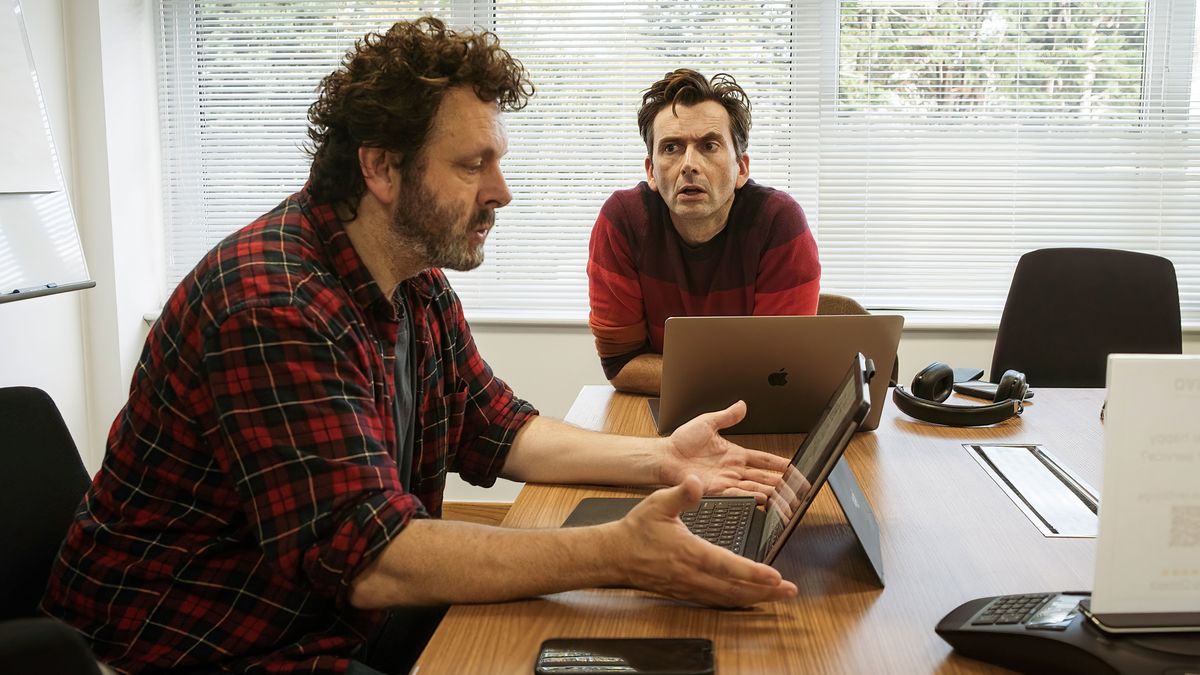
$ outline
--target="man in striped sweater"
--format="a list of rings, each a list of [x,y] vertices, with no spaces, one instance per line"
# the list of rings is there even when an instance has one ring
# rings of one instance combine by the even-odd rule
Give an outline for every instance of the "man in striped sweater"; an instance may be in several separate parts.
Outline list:
[[[751,123],[749,98],[733,77],[722,73],[710,79],[693,70],[678,68],[647,89],[638,116],[639,130],[647,147],[646,180],[635,187],[615,192],[604,204],[592,232],[588,267],[591,327],[605,374],[618,390],[657,394],[660,388],[664,322],[670,315],[814,315],[819,292],[820,266],[816,244],[799,203],[785,193],[749,180],[748,134]]]

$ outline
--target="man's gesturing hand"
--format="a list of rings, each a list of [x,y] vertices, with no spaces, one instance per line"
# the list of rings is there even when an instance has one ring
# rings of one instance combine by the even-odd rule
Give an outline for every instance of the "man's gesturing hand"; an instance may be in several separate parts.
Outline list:
[[[783,579],[775,569],[740,556],[707,542],[691,533],[678,518],[679,513],[696,507],[702,494],[701,482],[695,475],[688,475],[679,485],[659,490],[650,495],[615,525],[617,529],[622,572],[629,586],[660,593],[677,599],[708,605],[738,607],[795,597],[797,590],[794,584]]]
[[[724,410],[700,415],[681,426],[667,439],[665,455],[661,464],[660,477],[663,484],[674,485],[680,483],[686,475],[695,475],[700,479],[704,494],[732,496],[753,496],[759,504],[765,503],[780,481],[780,473],[790,464],[787,459],[765,452],[747,449],[720,436],[719,431],[740,422],[746,415],[746,403],[739,401]]]

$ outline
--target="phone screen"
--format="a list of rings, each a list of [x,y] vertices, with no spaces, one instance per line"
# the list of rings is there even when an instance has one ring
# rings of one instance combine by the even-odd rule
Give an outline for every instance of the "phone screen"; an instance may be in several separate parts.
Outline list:
[[[576,675],[594,675],[620,673],[643,675],[711,675],[714,669],[711,640],[691,638],[563,638],[546,640],[542,644],[534,670],[537,675],[571,674]]]

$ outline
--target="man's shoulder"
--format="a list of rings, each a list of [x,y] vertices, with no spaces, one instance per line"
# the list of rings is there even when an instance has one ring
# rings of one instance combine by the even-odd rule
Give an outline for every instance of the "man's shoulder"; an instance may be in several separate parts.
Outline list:
[[[806,218],[800,205],[789,193],[749,180],[738,192],[731,216],[731,221],[735,219],[742,222],[746,228],[761,226],[785,227],[789,229],[803,230],[807,228]]]
[[[319,224],[320,215],[315,215],[310,201],[298,194],[289,197],[248,225],[228,235],[204,257],[181,283],[182,290],[203,298],[214,311],[213,302],[228,311],[251,302],[257,304],[276,304],[280,302],[307,302],[329,284],[333,272]]]
[[[633,187],[614,191],[603,204],[598,221],[598,225],[623,232],[625,237],[631,240],[639,240],[646,235],[652,223],[660,218],[658,211],[662,207],[661,198],[643,181]]]
[[[628,188],[616,190],[607,199],[602,209],[602,213],[614,217],[626,218],[634,214],[643,215],[648,211],[647,204],[648,200],[656,195],[646,182],[642,181],[638,185]]]
[[[737,193],[737,199],[761,205],[771,205],[777,207],[794,206],[799,207],[798,203],[789,193],[757,182],[749,179],[744,186]]]
[[[616,190],[610,195],[609,199],[624,202],[633,201],[640,202],[648,195],[654,193],[646,181],[641,181],[632,187]]]

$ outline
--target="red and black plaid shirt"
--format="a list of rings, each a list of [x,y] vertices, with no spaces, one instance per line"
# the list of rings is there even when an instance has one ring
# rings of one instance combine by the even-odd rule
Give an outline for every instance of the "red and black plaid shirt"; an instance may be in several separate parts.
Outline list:
[[[176,289],[149,335],[125,405],[111,428],[106,456],[59,554],[43,603],[44,610],[78,628],[92,643],[98,658],[121,671],[217,665],[233,671],[290,672],[340,672],[383,615],[352,609],[347,600],[349,584],[413,518],[439,514],[447,471],[456,471],[473,484],[492,485],[517,431],[535,411],[492,372],[477,352],[457,297],[440,271],[430,270],[402,283],[398,294],[411,310],[417,406],[410,491],[403,491],[398,477],[393,353],[401,315],[376,284],[329,206],[313,203],[305,189],[218,245]]]

